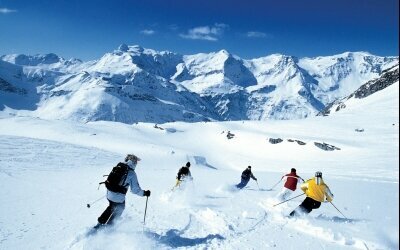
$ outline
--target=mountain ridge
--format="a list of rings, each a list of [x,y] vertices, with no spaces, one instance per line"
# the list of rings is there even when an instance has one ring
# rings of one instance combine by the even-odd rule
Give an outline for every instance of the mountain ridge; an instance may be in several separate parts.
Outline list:
[[[378,92],[383,90],[392,85],[399,82],[399,64],[384,70],[379,78],[373,79],[362,85],[356,90],[348,96],[330,103],[323,111],[317,114],[318,115],[327,116],[333,113],[332,111],[337,112],[344,109],[351,103],[350,105],[355,105],[352,103],[357,102],[355,103],[361,102],[356,99],[363,99],[368,97]]]
[[[298,58],[291,56],[275,54],[248,60],[239,57],[225,50],[215,52],[190,55],[182,55],[168,51],[157,51],[140,47],[123,44],[115,50],[106,54],[97,60],[83,62],[77,59],[66,60],[52,53],[43,55],[28,56],[24,55],[5,55],[0,57],[0,77],[2,81],[0,88],[0,105],[14,112],[22,108],[18,103],[30,102],[29,109],[37,116],[49,119],[70,119],[82,121],[107,120],[129,123],[141,121],[161,123],[175,121],[250,120],[283,119],[299,119],[315,115],[325,109],[328,104],[348,95],[366,82],[378,77],[382,71],[398,63],[398,57],[381,57],[362,52],[347,52],[333,56],[309,58]],[[19,89],[14,94],[10,89]],[[20,73],[13,73],[17,68]]]

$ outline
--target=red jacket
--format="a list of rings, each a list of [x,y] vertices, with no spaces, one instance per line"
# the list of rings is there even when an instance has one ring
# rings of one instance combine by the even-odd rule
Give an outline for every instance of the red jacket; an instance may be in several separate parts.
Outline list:
[[[286,181],[284,185],[284,187],[293,191],[295,191],[297,186],[297,184],[299,181],[300,178],[301,180],[303,179],[296,174],[297,173],[292,172],[288,174],[287,174],[281,178],[287,177],[286,178]]]

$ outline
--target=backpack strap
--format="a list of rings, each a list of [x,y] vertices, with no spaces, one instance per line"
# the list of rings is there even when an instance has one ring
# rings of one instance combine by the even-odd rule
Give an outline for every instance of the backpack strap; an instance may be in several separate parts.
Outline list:
[[[126,181],[127,177],[129,173],[129,171],[133,171],[133,169],[132,169],[128,166],[130,165],[124,164],[127,165],[127,169],[124,175],[124,178],[122,183],[124,184]],[[129,186],[129,184],[125,185],[122,186],[124,187]]]
[[[121,162],[120,161],[117,165],[117,166],[124,167],[126,168],[125,175],[124,173],[124,178],[122,182],[122,187],[124,187],[124,188],[128,185],[123,185],[125,182],[127,178],[129,171],[132,170],[128,164]]]

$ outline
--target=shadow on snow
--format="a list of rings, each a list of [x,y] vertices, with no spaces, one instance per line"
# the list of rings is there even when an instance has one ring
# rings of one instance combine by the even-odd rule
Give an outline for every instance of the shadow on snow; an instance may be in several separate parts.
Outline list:
[[[166,235],[161,235],[154,232],[146,232],[146,236],[156,239],[159,243],[172,247],[183,247],[194,246],[202,244],[205,244],[210,241],[214,239],[222,240],[225,238],[218,234],[210,234],[205,237],[193,238],[182,237],[182,231],[180,231],[176,229],[170,229],[164,234]]]
[[[157,233],[148,231],[146,232],[145,235],[154,239],[160,243],[174,248],[179,247],[185,247],[194,246],[202,244],[205,244],[214,239],[223,240],[225,238],[218,234],[210,234],[205,237],[193,238],[189,238],[181,236],[190,228],[192,222],[192,215],[190,215],[188,224],[181,230],[173,229],[168,230],[165,235],[161,235]]]
[[[333,216],[332,217],[321,214],[320,215],[316,217],[316,219],[340,223],[351,223],[360,222],[364,222],[367,220],[360,219],[342,218],[343,217]]]

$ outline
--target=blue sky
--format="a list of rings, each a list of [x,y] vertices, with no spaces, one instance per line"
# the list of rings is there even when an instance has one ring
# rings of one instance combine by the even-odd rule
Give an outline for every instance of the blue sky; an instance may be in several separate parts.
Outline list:
[[[254,58],[276,53],[280,53],[299,57],[336,54],[348,51],[366,51],[378,55],[398,55],[399,17],[398,0],[278,0],[228,0],[157,0],[96,0],[90,1],[80,0],[0,0],[0,54],[20,53],[31,54],[52,52],[67,58],[75,57],[85,60],[97,59],[107,52],[111,52],[122,43],[160,50],[167,50],[183,54],[191,54],[225,49],[243,58]]]

